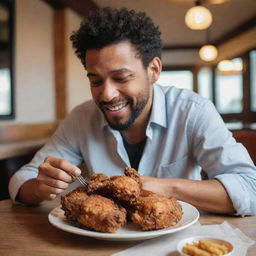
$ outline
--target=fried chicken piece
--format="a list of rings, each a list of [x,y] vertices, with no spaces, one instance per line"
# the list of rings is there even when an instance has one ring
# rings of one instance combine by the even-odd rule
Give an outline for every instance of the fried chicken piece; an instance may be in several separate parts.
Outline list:
[[[107,191],[106,190],[107,185],[110,179],[108,176],[102,173],[97,173],[99,174],[92,174],[90,181],[88,182],[87,191],[88,194],[98,193],[102,194],[106,194]]]
[[[109,192],[111,192],[111,196],[116,199],[118,200],[125,201],[130,203],[140,196],[141,187],[140,184],[130,177],[126,176],[113,176],[112,178],[111,176],[111,181],[108,186]]]
[[[168,198],[150,191],[143,190],[140,196],[133,205],[133,209],[131,211],[131,218],[133,222],[140,225],[143,230],[155,230],[169,227],[175,225],[181,219],[182,215],[182,208],[175,198]]]
[[[77,218],[80,214],[80,207],[83,201],[88,198],[88,194],[86,192],[86,188],[84,187],[79,187],[74,190],[70,192],[64,196],[61,197],[61,206],[64,211],[64,214],[68,220],[75,221],[77,220]]]
[[[126,167],[124,171],[126,176],[113,176],[110,178],[103,174],[94,174],[88,184],[88,193],[91,194],[95,193],[99,194],[119,200],[127,202],[131,202],[135,200],[140,194],[141,188],[141,183],[140,176],[135,169],[130,168]]]
[[[103,196],[94,194],[95,195],[90,195],[87,199],[83,201],[81,208],[81,213],[77,220],[81,224],[90,229],[97,231],[109,233],[116,233],[121,226],[126,222],[126,210],[122,207],[117,204],[112,200]]]
[[[140,185],[140,187],[142,186],[142,182],[140,176],[140,174],[133,168],[126,167],[124,171],[125,175],[132,178],[133,179]]]

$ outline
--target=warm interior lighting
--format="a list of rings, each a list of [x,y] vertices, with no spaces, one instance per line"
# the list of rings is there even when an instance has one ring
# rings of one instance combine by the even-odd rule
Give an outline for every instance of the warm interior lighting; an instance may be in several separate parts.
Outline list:
[[[223,60],[219,62],[217,66],[219,73],[223,75],[234,75],[238,74],[242,71],[243,67],[242,63],[232,60]]]
[[[214,4],[221,4],[226,2],[230,0],[209,0],[209,3]]]
[[[193,7],[188,10],[185,16],[185,22],[187,26],[191,29],[196,30],[202,30],[207,28],[211,25],[212,21],[212,15],[210,11],[206,8],[202,6],[199,5],[199,3],[195,3],[198,5]]]
[[[220,71],[242,71],[242,65],[241,63],[230,60],[223,60],[219,62],[217,67],[218,67],[219,72]]]
[[[199,55],[202,60],[207,61],[211,61],[215,59],[216,59],[217,55],[218,55],[218,51],[216,47],[212,45],[206,45],[202,47],[201,47],[199,51]]]

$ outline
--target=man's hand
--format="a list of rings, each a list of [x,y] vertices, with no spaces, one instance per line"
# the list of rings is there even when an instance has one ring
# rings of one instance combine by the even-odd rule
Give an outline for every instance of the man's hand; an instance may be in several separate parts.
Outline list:
[[[224,187],[219,181],[215,179],[199,181],[200,180],[192,180],[177,178],[159,178],[142,176],[142,188],[148,190],[161,194],[168,197],[174,197],[179,200],[187,202],[195,206],[199,209],[211,212],[222,213],[234,213],[235,211],[231,200],[227,192]]]
[[[39,172],[37,178],[28,181],[24,183],[20,190],[19,195],[19,200],[25,203],[36,204],[44,200],[50,200],[55,198],[59,194],[65,190],[69,185],[72,182],[81,174],[81,170],[76,166],[72,164],[65,160],[53,157],[47,157],[43,163],[38,168]]]
[[[156,193],[169,197],[173,196],[174,191],[174,185],[175,183],[169,181],[172,181],[166,178],[158,178],[147,176],[141,176],[142,184],[142,188],[146,190],[149,190]]]

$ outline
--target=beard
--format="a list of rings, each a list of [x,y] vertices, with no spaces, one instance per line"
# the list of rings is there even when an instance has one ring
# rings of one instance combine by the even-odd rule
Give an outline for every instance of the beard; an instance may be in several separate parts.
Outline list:
[[[124,99],[119,99],[113,100],[109,102],[100,102],[99,106],[104,115],[105,118],[111,128],[115,130],[122,131],[126,130],[127,129],[132,125],[142,112],[149,100],[150,90],[148,89],[142,93],[138,95],[137,99],[137,103],[135,106],[130,98],[128,99],[122,100]],[[122,122],[121,117],[115,117],[114,120],[110,121],[107,116],[103,108],[104,105],[108,105],[115,104],[124,101],[128,102],[129,106],[130,106],[131,112],[127,120]]]

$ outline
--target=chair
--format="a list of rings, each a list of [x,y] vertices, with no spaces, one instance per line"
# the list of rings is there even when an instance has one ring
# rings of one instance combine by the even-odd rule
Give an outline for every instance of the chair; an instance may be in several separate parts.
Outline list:
[[[244,145],[252,159],[255,165],[256,163],[256,131],[246,130],[236,130],[238,131],[233,131],[233,135],[236,140]]]

